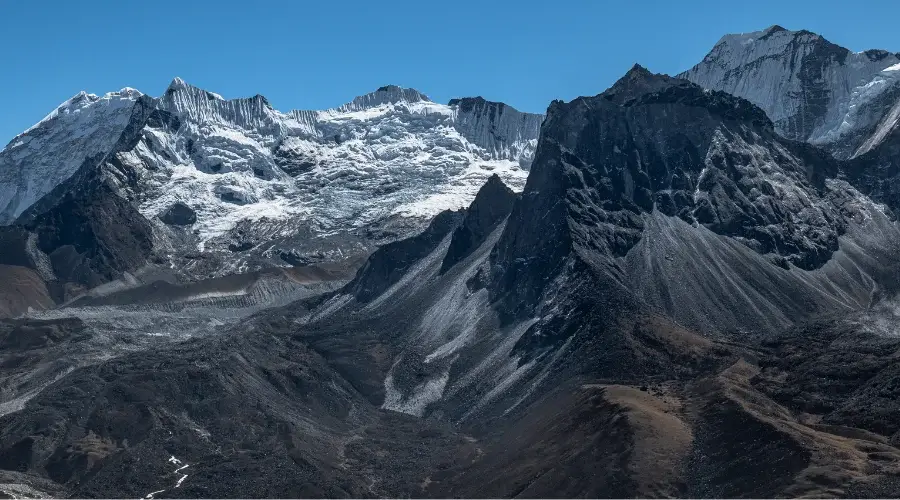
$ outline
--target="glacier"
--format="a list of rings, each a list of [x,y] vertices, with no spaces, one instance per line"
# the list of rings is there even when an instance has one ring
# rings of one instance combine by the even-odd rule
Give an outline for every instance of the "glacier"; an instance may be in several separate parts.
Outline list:
[[[388,85],[333,109],[279,112],[262,95],[228,100],[175,78],[161,97],[153,98],[129,88],[99,97],[82,92],[61,105],[43,120],[14,139],[0,154],[0,224],[9,225],[82,168],[112,163],[119,173],[107,177],[117,184],[122,196],[132,201],[176,254],[186,245],[199,252],[229,249],[232,253],[283,238],[330,235],[401,220],[400,226],[416,228],[441,211],[466,207],[489,176],[496,174],[515,191],[523,189],[544,115],[520,112],[507,105],[478,98],[453,99],[449,104],[436,103],[417,90]],[[196,214],[196,220],[185,229],[169,227],[159,219],[166,210],[181,202]],[[150,106],[154,112],[143,122],[135,122],[137,106]],[[122,139],[128,127],[142,127],[135,141]],[[113,179],[131,178],[126,184]]]

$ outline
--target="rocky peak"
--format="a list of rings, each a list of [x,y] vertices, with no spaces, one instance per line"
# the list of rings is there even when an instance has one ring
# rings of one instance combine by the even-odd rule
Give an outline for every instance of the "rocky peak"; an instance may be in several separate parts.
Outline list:
[[[724,36],[701,62],[679,76],[706,88],[723,91],[746,99],[763,109],[774,123],[777,131],[789,139],[813,142],[825,146],[837,157],[844,158],[856,155],[860,145],[866,141],[894,103],[895,82],[886,83],[882,71],[900,62],[898,56],[885,51],[872,50],[856,53],[833,43],[819,35],[805,30],[789,31],[777,25],[762,31]]]
[[[106,153],[114,146],[131,120],[132,110],[142,94],[134,89],[126,88],[116,92],[110,92],[101,97],[82,91],[64,102],[39,122],[12,140],[0,153],[0,224],[10,224],[27,209],[76,172],[86,160]]]
[[[463,211],[448,210],[439,213],[422,233],[405,239],[394,241],[382,246],[372,253],[352,281],[346,285],[344,290],[354,295],[359,302],[366,303],[378,297],[401,279],[407,271],[423,258],[435,250],[444,238],[458,227],[464,215]]]
[[[159,101],[159,109],[179,117],[183,121],[194,123],[195,126],[215,124],[221,127],[238,129],[259,131],[262,135],[274,137],[282,135],[282,128],[278,114],[271,106],[266,98],[259,94],[248,98],[225,99],[220,95],[189,84],[180,78],[175,77]]]
[[[401,87],[394,85],[387,85],[379,88],[375,91],[355,98],[349,103],[339,108],[340,111],[347,112],[358,111],[387,104],[430,102],[432,101],[424,94],[414,89]]]
[[[862,52],[868,59],[873,62],[877,62],[893,56],[896,57],[900,57],[900,54],[893,54],[885,50],[879,49],[870,49]]]
[[[193,87],[189,85],[181,78],[176,76],[172,80],[167,88],[166,93],[174,92],[180,90],[184,89],[193,88]]]
[[[507,108],[513,112],[518,112],[516,109],[501,102],[489,101],[480,96],[475,97],[453,98],[448,102],[448,106],[455,107],[462,113],[482,113],[486,111],[490,114],[502,115]]]
[[[442,263],[441,272],[446,271],[469,255],[484,242],[487,237],[510,213],[517,196],[511,189],[504,184],[498,175],[494,174],[484,184],[467,210],[462,224],[455,230],[448,250]]]
[[[541,289],[573,252],[583,262],[604,262],[623,257],[643,238],[648,217],[658,214],[702,226],[718,234],[731,237],[782,266],[791,264],[808,269],[819,267],[831,257],[843,228],[838,208],[822,200],[826,177],[837,175],[836,163],[809,147],[784,140],[775,133],[764,112],[747,101],[721,92],[708,91],[688,82],[650,73],[637,67],[604,94],[552,105],[543,129],[528,183],[511,216],[495,253],[498,289],[527,291],[526,296],[516,295],[509,305],[535,303],[534,289]]]
[[[805,30],[794,31],[786,29],[779,25],[774,25],[763,30],[746,33],[724,35],[717,43],[704,60],[716,60],[720,63],[732,68],[741,63],[729,56],[737,54],[748,54],[753,61],[773,56],[779,56],[802,55],[806,53],[817,51],[832,56],[837,62],[842,62],[845,57],[850,54],[849,50],[834,44],[818,34]]]
[[[678,80],[662,74],[654,74],[639,64],[635,64],[627,73],[613,84],[608,90],[603,93],[605,97],[618,103],[623,103],[627,101],[649,93],[656,92],[668,87],[675,85],[680,85],[685,86],[687,82]]]

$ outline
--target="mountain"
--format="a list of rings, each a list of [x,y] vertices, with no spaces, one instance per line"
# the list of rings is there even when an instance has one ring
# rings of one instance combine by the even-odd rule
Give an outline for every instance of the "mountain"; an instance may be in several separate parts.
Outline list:
[[[896,437],[895,338],[882,333],[894,316],[900,234],[892,209],[861,192],[846,173],[862,169],[861,159],[840,161],[815,146],[783,138],[763,110],[743,99],[635,67],[603,94],[550,104],[523,193],[518,194],[490,176],[465,210],[444,210],[419,234],[381,246],[353,276],[309,273],[301,296],[281,293],[279,305],[223,320],[249,282],[272,289],[273,276],[237,282],[203,281],[184,291],[161,287],[82,301],[67,310],[4,322],[0,335],[16,405],[1,418],[0,467],[18,473],[17,481],[85,496],[458,496],[883,496],[897,493],[893,475],[900,465]],[[187,332],[175,339],[162,335],[98,362],[91,360],[128,324],[133,336],[149,327],[137,319]],[[192,318],[219,318],[214,326]],[[16,365],[24,357],[41,361]]]
[[[99,97],[81,92],[14,140],[0,154],[0,220],[17,245],[4,263],[39,269],[41,261],[51,261],[52,272],[44,272],[46,281],[77,284],[77,290],[61,294],[64,299],[122,276],[168,273],[181,280],[201,279],[276,266],[287,266],[364,256],[377,246],[422,229],[440,210],[465,207],[488,176],[499,175],[516,190],[524,184],[543,116],[523,113],[505,105],[478,98],[455,99],[448,105],[436,104],[417,91],[388,85],[333,110],[278,112],[262,97],[228,100],[175,79],[161,98],[150,98],[131,88]],[[88,227],[103,219],[105,227],[74,235],[50,235],[62,225]],[[77,218],[100,204],[107,207],[82,219]],[[115,224],[119,242],[103,233]]]
[[[249,205],[261,176],[251,171],[272,150],[273,175],[309,168],[304,151],[358,153],[376,131],[405,139],[412,120],[453,119],[416,137],[463,137],[499,165],[524,152],[499,124],[520,122],[508,107],[473,97],[438,106],[412,90],[387,87],[328,113],[275,115],[261,98],[225,101],[176,81],[160,100],[139,96],[131,114],[147,125],[123,128],[114,159],[94,157],[3,229],[2,270],[37,303],[63,293],[65,302],[0,323],[0,492],[94,497],[739,497],[893,497],[900,493],[900,375],[896,326],[900,285],[900,200],[897,128],[864,153],[845,158],[829,145],[788,137],[783,124],[751,100],[635,66],[602,94],[551,103],[527,155],[528,175],[523,186],[508,185],[503,169],[482,176],[465,205],[427,203],[437,212],[389,238],[366,233],[372,251],[349,262],[323,252],[320,263],[247,272],[257,262],[234,231],[204,240],[189,229],[207,222],[201,195],[163,203],[151,218],[143,213],[150,179],[171,167],[160,159],[190,154],[192,173],[166,187],[196,191],[208,174],[254,176],[231,195]],[[286,134],[270,148],[227,146],[235,170],[205,171],[228,138],[251,138],[250,129]],[[180,248],[202,244],[203,258],[230,266],[216,273],[180,263]],[[331,120],[354,134],[313,136],[285,127]],[[272,237],[270,243],[305,252],[291,237]],[[323,231],[319,248],[345,243]],[[21,309],[10,291],[1,305]],[[264,222],[242,225],[252,236]],[[289,116],[271,124],[258,116]]]
[[[774,122],[778,131],[786,137],[821,145],[840,158],[848,158],[866,153],[882,142],[887,134],[897,126],[900,115],[900,54],[879,50],[852,52],[808,31],[789,31],[777,25],[762,31],[724,36],[701,62],[679,76],[710,89],[720,90],[744,98],[761,107]]]
[[[510,208],[494,186],[486,185],[454,229],[434,227],[421,237],[375,252],[350,285],[309,309],[288,314],[306,325],[296,332],[376,405],[429,420],[450,420],[482,444],[483,458],[430,476],[435,496],[680,496],[701,497],[884,494],[898,491],[890,476],[898,464],[897,427],[887,424],[892,390],[879,397],[877,388],[893,379],[895,339],[874,333],[871,326],[887,320],[898,288],[898,228],[891,208],[870,198],[845,179],[860,163],[837,161],[819,148],[782,138],[764,112],[746,100],[635,67],[604,94],[550,104],[526,187]],[[473,213],[506,215],[462,260],[451,249],[469,244]],[[815,361],[797,363],[815,332]],[[869,359],[874,370],[845,372],[846,362],[858,371]],[[404,274],[387,278],[381,269],[404,269]],[[869,448],[886,460],[876,465],[868,458]],[[368,282],[386,283],[379,291],[357,285]],[[867,464],[862,469],[845,460],[852,455]]]

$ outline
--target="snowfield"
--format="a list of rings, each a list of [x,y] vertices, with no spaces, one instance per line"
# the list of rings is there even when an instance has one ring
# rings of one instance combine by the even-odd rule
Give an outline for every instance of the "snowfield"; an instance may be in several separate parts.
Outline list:
[[[489,176],[497,173],[509,187],[522,191],[540,130],[542,115],[523,113],[504,105],[477,98],[456,100],[447,105],[433,102],[418,91],[388,85],[331,110],[278,112],[262,96],[229,100],[175,79],[160,98],[149,98],[132,88],[98,97],[81,92],[9,144],[0,154],[0,223],[9,224],[40,199],[75,174],[86,160],[100,155],[113,160],[137,177],[136,186],[123,187],[123,195],[134,201],[143,215],[152,221],[178,201],[196,211],[196,220],[189,229],[195,237],[191,244],[202,251],[210,240],[222,237],[243,222],[265,222],[273,236],[290,237],[299,220],[320,234],[372,225],[392,217],[427,219],[444,210],[466,207]],[[154,115],[145,122],[137,145],[117,144],[126,127],[134,126],[132,109],[142,100],[154,108]]]

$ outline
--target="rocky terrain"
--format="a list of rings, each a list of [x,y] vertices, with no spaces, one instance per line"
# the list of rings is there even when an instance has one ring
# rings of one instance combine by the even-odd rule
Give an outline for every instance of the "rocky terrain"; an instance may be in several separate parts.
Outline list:
[[[850,53],[813,34],[774,27],[754,34],[726,36],[703,62],[677,79],[636,66],[602,94],[551,103],[545,117],[535,118],[477,98],[436,105],[412,90],[388,87],[331,112],[275,114],[262,98],[227,102],[176,80],[161,99],[134,97],[147,124],[121,132],[130,148],[85,164],[3,227],[2,271],[12,284],[0,294],[8,319],[0,320],[0,490],[6,496],[141,497],[890,497],[900,494],[900,428],[896,421],[900,245],[898,169],[900,132],[869,126],[890,121],[893,102],[871,99],[866,121],[843,120],[853,131],[838,141],[822,139],[852,94],[839,94],[849,80],[887,78],[891,53]],[[266,175],[251,174],[255,165],[276,178],[297,168],[314,174],[351,172],[320,189],[348,196],[362,168],[350,155],[379,151],[373,169],[413,168],[372,145],[383,132],[392,146],[422,159],[422,150],[400,148],[413,120],[416,133],[468,141],[466,166],[517,163],[528,181],[499,168],[467,178],[463,205],[447,202],[447,177],[407,185],[375,203],[382,215],[363,220],[366,242],[356,253],[324,228],[345,224],[325,204],[287,220],[320,223],[316,237],[343,251],[313,259],[288,236],[266,235],[270,248],[295,249],[298,261],[280,263],[243,245],[262,233],[249,221],[242,241],[233,230],[211,234],[221,188],[250,207]],[[174,179],[164,194],[209,189],[218,201],[206,204],[156,197],[152,179]],[[223,130],[250,124],[256,146]],[[227,138],[248,146],[245,157],[223,153]],[[320,137],[285,129],[288,123],[329,130]],[[522,135],[534,118],[541,126],[532,143]],[[415,218],[413,207],[427,206],[429,218]]]

